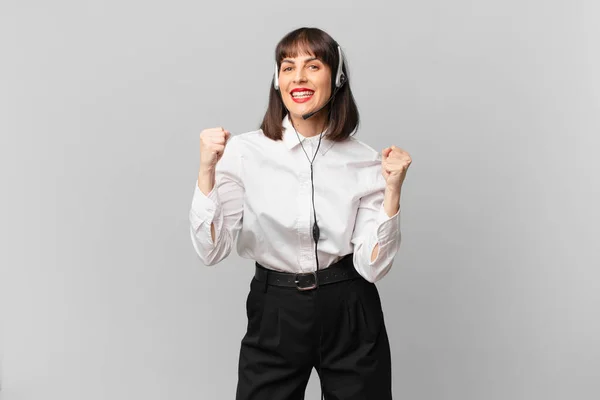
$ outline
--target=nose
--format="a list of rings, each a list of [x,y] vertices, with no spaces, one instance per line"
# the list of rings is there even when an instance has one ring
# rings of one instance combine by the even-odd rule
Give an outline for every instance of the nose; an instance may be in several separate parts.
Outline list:
[[[303,82],[307,81],[306,80],[306,77],[304,68],[298,68],[296,69],[296,73],[294,76],[294,83]]]

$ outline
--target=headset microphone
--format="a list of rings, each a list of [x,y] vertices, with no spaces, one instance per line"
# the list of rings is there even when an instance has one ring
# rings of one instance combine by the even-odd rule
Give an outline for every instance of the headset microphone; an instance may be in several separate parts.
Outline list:
[[[303,120],[306,120],[314,115],[320,111],[324,108],[334,99],[336,94],[340,88],[341,86],[335,88],[334,91],[326,103],[318,109],[314,111],[302,115]],[[342,86],[345,80],[345,76],[342,75]]]

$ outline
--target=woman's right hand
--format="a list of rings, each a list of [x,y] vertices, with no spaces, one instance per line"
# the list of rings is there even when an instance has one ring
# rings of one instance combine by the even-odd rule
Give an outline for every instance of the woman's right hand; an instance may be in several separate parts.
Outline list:
[[[231,136],[230,132],[221,127],[211,128],[203,130],[200,134],[200,171],[210,172],[214,172],[217,163],[221,158],[224,152],[227,142]]]

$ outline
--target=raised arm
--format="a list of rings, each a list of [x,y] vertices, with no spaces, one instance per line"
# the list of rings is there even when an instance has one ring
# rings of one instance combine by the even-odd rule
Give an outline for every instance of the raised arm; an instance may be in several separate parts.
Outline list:
[[[202,136],[206,131],[201,134],[201,164],[194,191],[191,208],[189,214],[191,239],[195,250],[202,262],[207,266],[217,264],[229,255],[242,226],[244,187],[242,179],[242,165],[243,159],[238,136],[229,138],[228,132],[223,130],[223,135],[210,135]]]

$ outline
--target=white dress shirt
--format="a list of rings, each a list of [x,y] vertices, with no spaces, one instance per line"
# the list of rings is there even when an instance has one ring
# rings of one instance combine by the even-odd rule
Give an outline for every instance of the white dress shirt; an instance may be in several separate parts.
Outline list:
[[[319,135],[307,138],[296,132],[287,117],[283,121],[283,141],[272,141],[259,130],[231,136],[215,169],[215,186],[207,196],[195,185],[189,218],[192,243],[201,261],[207,266],[216,264],[229,255],[236,239],[238,256],[256,261],[269,269],[286,272],[307,272],[316,270],[314,243],[312,236],[313,216],[310,163],[300,144],[299,137],[311,161],[318,145]],[[314,201],[320,233],[318,244],[319,269],[326,268],[352,251],[354,268],[368,281],[375,282],[387,274],[400,247],[400,211],[390,218],[383,208],[385,181],[381,173],[381,154],[352,136],[343,142],[332,142],[323,132],[319,152],[313,161],[314,179]],[[377,243],[379,247],[378,256],[371,262],[372,251]],[[211,223],[214,223],[215,241],[211,238]]]

